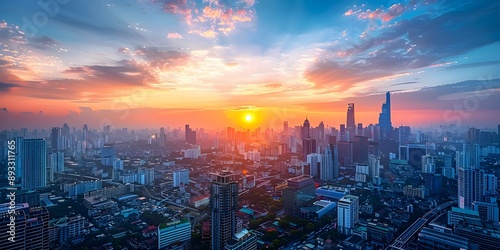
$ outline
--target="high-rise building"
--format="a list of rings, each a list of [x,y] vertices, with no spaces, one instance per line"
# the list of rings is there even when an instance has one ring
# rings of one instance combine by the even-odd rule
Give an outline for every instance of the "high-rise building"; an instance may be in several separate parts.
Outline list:
[[[289,132],[288,121],[284,121],[283,124],[283,134],[284,136],[288,136],[289,134]]]
[[[353,142],[341,141],[340,140],[337,144],[338,150],[338,154],[339,164],[342,166],[349,166],[353,164]]]
[[[160,128],[160,133],[157,139],[156,144],[159,146],[166,146],[167,144],[167,135],[165,131],[165,128],[163,127]]]
[[[300,208],[305,205],[314,201],[315,197],[315,187],[313,181],[312,176],[306,175],[302,175],[300,176],[294,177],[287,180],[287,187],[282,190],[282,201],[285,215],[288,215],[298,217],[300,212]]]
[[[191,222],[187,219],[181,219],[183,220],[178,220],[171,222],[158,225],[158,249],[166,249],[170,246],[175,245],[175,249],[188,249],[188,246],[191,239]]]
[[[211,225],[212,241],[211,245],[213,250],[221,250],[225,248],[227,242],[231,240],[236,232],[236,220],[235,215],[238,208],[238,184],[234,179],[234,177],[231,171],[224,170],[214,175],[216,179],[210,182],[210,195]]]
[[[49,249],[49,213],[45,207],[30,207],[28,203],[17,203],[12,211],[15,211],[15,216],[10,212],[11,208],[9,203],[4,204],[0,204],[0,236],[2,240],[0,242],[0,249],[24,250],[25,249]],[[10,240],[8,239],[14,236],[8,231],[14,231],[15,237]],[[11,230],[11,223],[14,224],[15,230]],[[11,221],[12,217],[16,218],[12,221]]]
[[[357,128],[356,135],[360,136],[364,136],[363,128],[363,124],[362,123],[358,123],[357,126]]]
[[[310,137],[310,132],[311,128],[310,127],[310,123],[308,119],[306,118],[301,129],[301,138],[302,140],[309,139]]]
[[[334,172],[335,171],[334,166],[334,162],[336,158],[335,158],[332,150],[328,144],[327,146],[324,150],[324,154],[322,156],[322,160],[320,176],[321,180],[330,181],[335,179]]]
[[[368,161],[369,170],[369,174],[372,178],[381,176],[380,175],[380,158],[374,155],[370,155]]]
[[[351,141],[352,141],[353,136],[356,134],[356,130],[355,115],[354,103],[348,103],[347,114],[346,125],[346,129],[349,135],[348,140]]]
[[[391,109],[390,92],[386,92],[386,101],[382,106],[382,110],[380,114],[379,115],[380,138],[382,140],[387,140],[390,138],[390,134],[392,130],[391,113]]]
[[[353,143],[353,159],[355,163],[363,163],[367,161],[368,161],[368,153],[369,145],[368,138],[364,136],[354,136]]]
[[[397,138],[400,145],[407,145],[410,141],[411,131],[411,127],[409,126],[400,126],[398,129],[398,138]]]
[[[479,144],[464,144],[463,147],[463,151],[457,151],[456,154],[456,163],[457,171],[459,167],[469,168],[479,168],[480,164],[480,148]]]
[[[348,137],[347,135],[348,133],[346,132],[346,128],[345,124],[340,124],[339,137],[339,141],[348,141]]]
[[[325,129],[323,121],[322,120],[316,129],[317,131],[317,136],[314,138],[316,139],[320,142],[323,142],[325,139]]]
[[[428,192],[428,195],[437,195],[442,193],[443,192],[442,185],[442,180],[443,176],[440,174],[425,173],[423,174],[426,191]]]
[[[191,144],[196,144],[196,131],[191,129],[187,123],[185,126],[185,142]],[[234,129],[233,132],[234,134]]]
[[[24,139],[22,143],[22,169],[23,175],[21,185],[23,190],[30,189],[34,189],[46,186],[47,180],[47,150],[46,141],[43,139]]]
[[[486,194],[492,195],[496,195],[497,193],[498,182],[498,178],[493,174],[486,174],[485,177],[485,190]]]
[[[62,152],[54,152],[49,154],[49,168],[51,168],[53,172],[58,173],[62,173],[64,170],[64,153]]]
[[[333,175],[334,179],[338,178],[339,176],[339,154],[337,144],[336,136],[330,136],[332,135],[328,136],[328,144],[332,152],[333,162]]]
[[[338,206],[337,211],[338,221],[338,225],[337,230],[341,233],[345,234],[350,235],[355,226],[359,221],[359,196],[347,195],[338,201]]]
[[[466,168],[460,167],[458,173],[458,204],[460,208],[465,209],[472,209],[472,202],[477,201],[482,201],[485,194],[486,189],[484,181],[485,181],[485,174],[484,170],[480,169],[476,169]]]
[[[307,159],[307,155],[311,154],[312,153],[316,153],[316,139],[315,139],[308,138],[303,140],[303,159],[301,160],[306,161]]]
[[[51,149],[55,149],[56,150],[60,148],[62,146],[59,146],[58,142],[60,141],[61,133],[61,128],[57,127],[53,127],[51,131]]]
[[[66,124],[68,123],[64,123],[64,124],[61,130],[61,135],[65,137],[70,138],[70,129],[68,125]]]
[[[474,128],[470,128],[467,133],[467,143],[472,143],[470,144],[479,143],[480,137],[480,129]]]
[[[116,153],[115,148],[111,145],[106,145],[102,148],[101,149],[101,164],[105,165],[106,166],[112,166],[116,159]]]
[[[309,174],[315,178],[319,178],[322,170],[322,155],[317,153],[314,153],[307,155],[307,163],[309,163],[310,168],[310,172]]]
[[[434,157],[429,155],[423,155],[422,157],[422,161],[421,172],[424,173],[435,173],[435,170],[436,166],[434,162]]]
[[[175,187],[179,187],[181,183],[185,185],[187,185],[189,182],[189,170],[187,169],[182,169],[173,172],[173,186]]]

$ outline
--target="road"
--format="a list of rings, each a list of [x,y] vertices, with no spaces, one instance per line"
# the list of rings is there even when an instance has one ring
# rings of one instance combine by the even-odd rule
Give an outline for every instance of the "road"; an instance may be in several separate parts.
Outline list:
[[[427,212],[426,214],[419,218],[409,227],[396,239],[385,249],[390,250],[398,249],[403,250],[411,239],[429,222],[444,209],[448,208],[456,203],[456,201],[451,201],[440,205],[433,209]]]

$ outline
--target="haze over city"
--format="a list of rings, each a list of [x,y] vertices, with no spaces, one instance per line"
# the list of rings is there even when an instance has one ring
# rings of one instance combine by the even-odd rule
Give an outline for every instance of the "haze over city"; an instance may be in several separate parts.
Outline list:
[[[496,123],[500,83],[498,69],[499,34],[498,5],[495,1],[405,1],[401,2],[339,1],[265,1],[243,0],[166,1],[61,1],[57,8],[31,1],[0,3],[2,14],[0,18],[0,88],[2,129],[39,126],[51,127],[65,122],[80,127],[87,122],[95,128],[107,124],[122,127],[153,127],[164,126],[181,127],[185,122],[208,128],[220,128],[228,125],[238,127],[279,127],[277,120],[299,124],[307,115],[315,124],[324,121],[326,125],[338,127],[344,120],[347,103],[356,103],[358,122],[375,124],[385,91],[393,93],[393,122],[397,125],[449,124],[456,120],[456,115],[444,114],[448,110],[463,110],[464,100],[471,98],[467,117],[460,118],[464,124],[492,128]],[[244,122],[247,112],[255,116],[253,123]]]

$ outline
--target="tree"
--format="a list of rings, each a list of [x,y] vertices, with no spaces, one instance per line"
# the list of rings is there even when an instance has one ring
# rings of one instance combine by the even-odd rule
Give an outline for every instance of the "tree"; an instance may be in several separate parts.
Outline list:
[[[270,242],[276,239],[278,239],[279,235],[277,231],[267,231],[263,237],[263,240],[266,241]]]
[[[301,231],[295,230],[291,230],[290,233],[290,239],[293,240],[300,239],[302,235],[304,235]]]
[[[249,228],[254,230],[258,229],[260,225],[260,221],[258,220],[252,220],[254,221],[250,221],[249,224]]]
[[[273,247],[279,248],[281,245],[281,241],[278,239],[276,239],[272,241],[272,244],[275,246]]]
[[[281,229],[286,229],[290,228],[291,225],[290,224],[287,220],[282,219],[282,221],[281,219],[278,223],[279,227],[283,228]]]
[[[309,222],[305,227],[305,231],[306,233],[310,233],[310,232],[314,231],[315,227],[313,223]]]

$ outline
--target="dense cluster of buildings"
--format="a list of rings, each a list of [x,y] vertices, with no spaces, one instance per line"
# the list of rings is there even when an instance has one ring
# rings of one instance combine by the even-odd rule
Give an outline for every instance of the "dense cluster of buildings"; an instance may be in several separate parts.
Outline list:
[[[454,206],[424,222],[405,244],[409,249],[416,244],[426,249],[449,248],[474,249],[478,247],[487,249],[499,244],[498,165],[500,158],[500,133],[470,128],[463,134],[455,127],[443,128],[438,131],[414,131],[408,126],[393,127],[391,120],[391,100],[388,92],[377,124],[364,125],[355,121],[355,103],[348,103],[346,122],[337,129],[322,123],[313,127],[307,117],[301,126],[289,127],[288,121],[283,121],[283,129],[276,131],[272,128],[239,131],[230,127],[213,132],[186,126],[182,128],[160,128],[159,132],[150,130],[130,131],[125,128],[113,131],[106,124],[100,132],[87,127],[70,129],[67,124],[44,131],[33,130],[7,131],[0,132],[0,144],[14,141],[17,146],[12,157],[7,158],[7,147],[0,152],[2,159],[12,159],[16,166],[13,185],[2,182],[2,201],[9,202],[9,187],[16,190],[15,202],[17,245],[8,245],[14,249],[30,248],[35,244],[52,248],[90,243],[84,236],[91,235],[105,244],[119,243],[133,249],[184,249],[192,247],[191,241],[201,239],[200,246],[226,250],[263,248],[332,249],[336,247],[386,248],[414,221],[445,202],[457,202]],[[293,218],[319,225],[298,240],[287,242],[279,240],[290,236],[292,230],[303,230],[294,222],[288,229],[278,222],[284,218]],[[9,222],[9,206],[6,202],[0,208],[2,227]],[[267,198],[267,204],[247,197],[243,202],[241,197],[249,192]],[[270,231],[277,231],[278,241],[266,240]],[[324,235],[333,231],[342,236],[332,239]],[[252,221],[260,221],[257,229],[249,227]],[[8,239],[8,227],[0,233]],[[262,222],[270,213],[276,216]],[[138,235],[134,238],[124,237],[131,234]],[[202,237],[192,237],[194,232]],[[151,217],[160,220],[150,222]]]

